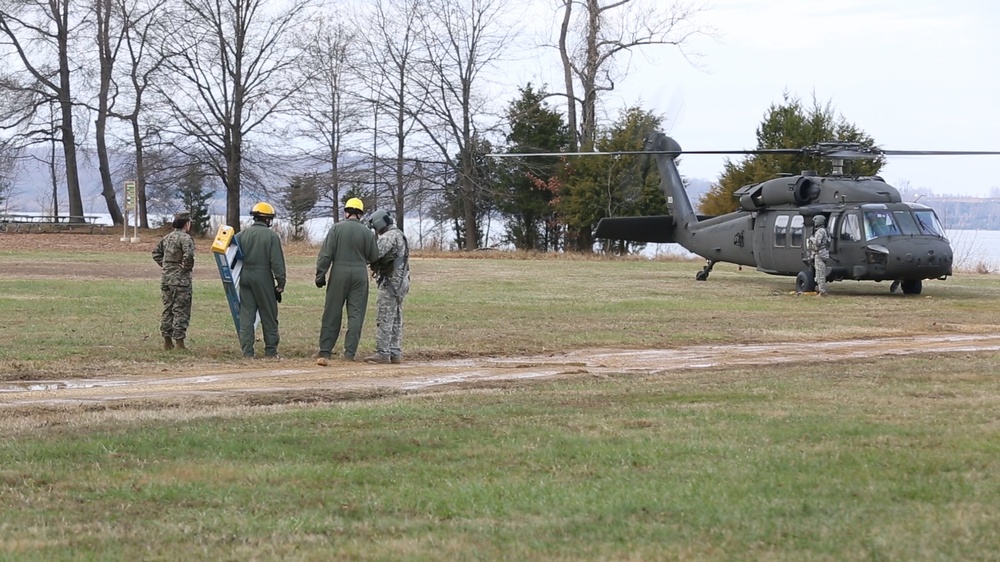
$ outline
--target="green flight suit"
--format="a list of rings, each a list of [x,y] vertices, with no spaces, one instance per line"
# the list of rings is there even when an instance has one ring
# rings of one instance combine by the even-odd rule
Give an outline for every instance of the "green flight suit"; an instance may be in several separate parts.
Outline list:
[[[244,357],[254,357],[254,325],[256,316],[259,312],[260,317],[266,356],[277,356],[277,347],[279,342],[278,319],[278,308],[275,290],[277,288],[283,291],[286,283],[286,268],[279,236],[269,228],[264,221],[256,220],[252,226],[240,232],[236,237],[243,256],[243,264],[239,282],[240,306],[240,341]]]
[[[319,341],[319,356],[329,358],[340,334],[343,310],[346,304],[348,321],[344,344],[345,357],[353,359],[356,354],[365,317],[369,291],[368,265],[379,258],[375,234],[358,220],[352,218],[337,223],[328,233],[318,255],[316,267],[316,283],[321,286],[329,268],[330,275],[326,290],[326,296]]]

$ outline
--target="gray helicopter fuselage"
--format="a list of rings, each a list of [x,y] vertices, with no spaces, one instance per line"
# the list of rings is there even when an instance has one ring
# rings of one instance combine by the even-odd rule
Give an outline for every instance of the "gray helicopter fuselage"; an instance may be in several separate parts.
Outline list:
[[[829,279],[911,281],[910,292],[919,292],[919,280],[942,279],[952,274],[953,253],[942,226],[931,208],[918,204],[902,202],[899,192],[878,177],[819,176],[811,172],[795,175],[787,175],[741,188],[734,193],[740,203],[738,211],[714,217],[703,217],[695,213],[674,162],[682,148],[672,139],[658,132],[646,147],[653,152],[661,178],[660,188],[666,197],[670,215],[657,217],[626,217],[602,219],[597,232],[597,237],[645,242],[674,242],[707,259],[710,264],[696,277],[704,281],[715,262],[727,262],[752,267],[769,274],[801,277],[811,271],[806,241],[813,233],[813,217],[820,214],[826,218],[830,237]]]

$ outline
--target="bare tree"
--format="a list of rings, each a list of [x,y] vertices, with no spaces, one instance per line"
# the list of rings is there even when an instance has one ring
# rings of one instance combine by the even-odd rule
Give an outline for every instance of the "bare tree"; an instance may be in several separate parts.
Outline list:
[[[73,0],[0,0],[0,40],[9,47],[19,68],[3,77],[2,88],[7,94],[20,96],[26,102],[17,113],[5,113],[0,128],[19,131],[28,144],[58,137],[62,144],[69,206],[70,221],[83,221],[84,213],[77,164],[77,145],[74,129],[74,107],[77,102],[74,97],[71,79],[74,70],[70,62],[71,41],[85,22],[83,15],[86,11]],[[58,131],[45,127],[45,121],[35,121],[50,101],[56,102],[59,108]]]
[[[8,139],[0,139],[0,212],[6,212],[14,195],[16,194],[15,185],[15,181],[17,177],[18,165],[22,149]]]
[[[426,60],[421,73],[420,86],[428,100],[424,111],[412,114],[437,150],[438,155],[454,175],[463,223],[465,249],[478,248],[479,234],[477,196],[482,187],[477,156],[483,145],[482,135],[475,118],[489,114],[485,95],[476,90],[483,70],[497,62],[515,34],[509,23],[503,19],[509,6],[502,0],[431,0],[423,17],[422,40],[426,42]]]
[[[112,106],[111,90],[112,86],[112,75],[120,47],[127,32],[127,20],[122,17],[124,14],[115,9],[114,0],[94,0],[92,6],[95,21],[96,41],[99,63],[99,84],[95,128],[97,154],[102,185],[102,194],[106,202],[113,224],[117,225],[124,224],[124,216],[119,206],[113,184],[107,144],[107,122]]]
[[[309,0],[291,0],[280,4],[263,0],[180,0],[182,12],[166,46],[165,66],[170,78],[156,87],[168,105],[173,122],[174,146],[190,157],[199,159],[220,178],[226,193],[226,222],[239,230],[240,200],[244,179],[251,185],[255,178],[250,168],[254,164],[249,145],[253,133],[261,152],[271,136],[276,138],[278,125],[272,122],[285,107],[289,99],[301,85],[301,76],[295,72],[297,53],[291,44],[291,35],[299,30]]]
[[[345,143],[362,131],[364,105],[358,97],[359,82],[353,71],[357,64],[357,36],[355,31],[321,16],[316,19],[306,33],[299,62],[303,75],[310,76],[294,99],[296,112],[302,120],[302,134],[321,147],[320,155],[312,154],[310,159],[329,167],[329,182],[323,191],[324,199],[329,201],[334,221],[338,222],[341,197],[343,157],[347,149]]]
[[[407,179],[415,169],[415,163],[407,161],[408,140],[417,128],[417,121],[412,117],[423,112],[427,97],[414,93],[414,83],[419,59],[421,18],[427,7],[426,0],[374,0],[357,19],[355,25],[360,29],[373,30],[363,35],[365,54],[363,69],[368,71],[359,73],[373,94],[372,103],[375,120],[373,135],[378,135],[377,115],[384,112],[390,117],[394,142],[393,180],[389,182],[391,203],[395,209],[396,223],[402,230],[404,223],[406,187],[411,182]],[[372,156],[374,171],[377,158],[377,139]]]
[[[147,168],[145,158],[145,149],[151,133],[155,134],[157,127],[148,127],[145,121],[151,113],[144,109],[144,99],[164,61],[162,54],[153,45],[158,30],[162,32],[162,25],[168,13],[165,9],[168,0],[115,0],[115,7],[122,21],[123,41],[127,57],[126,65],[118,65],[108,104],[108,114],[127,123],[130,129],[132,148],[134,152],[134,168],[139,226],[149,228],[147,197]]]
[[[704,9],[693,3],[680,1],[669,4],[660,0],[611,0],[603,3],[599,0],[557,0],[563,11],[558,47],[563,65],[567,99],[569,128],[577,134],[580,149],[588,151],[593,149],[597,128],[597,106],[600,92],[614,90],[616,80],[627,75],[627,67],[618,66],[620,56],[630,54],[633,50],[654,45],[669,45],[681,48],[695,34],[712,34],[708,28],[694,26],[693,19]],[[576,81],[579,81],[581,99],[576,93]],[[577,103],[581,114],[577,116]]]

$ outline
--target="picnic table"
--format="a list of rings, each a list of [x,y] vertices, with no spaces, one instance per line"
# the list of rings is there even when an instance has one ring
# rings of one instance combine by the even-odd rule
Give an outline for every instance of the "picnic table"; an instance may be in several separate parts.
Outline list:
[[[85,230],[93,233],[97,227],[103,233],[107,225],[100,223],[101,217],[96,215],[71,216],[67,215],[35,214],[7,214],[0,214],[0,232],[23,232],[30,233],[34,228],[36,232],[50,231],[61,232],[70,232],[76,229],[80,231]]]

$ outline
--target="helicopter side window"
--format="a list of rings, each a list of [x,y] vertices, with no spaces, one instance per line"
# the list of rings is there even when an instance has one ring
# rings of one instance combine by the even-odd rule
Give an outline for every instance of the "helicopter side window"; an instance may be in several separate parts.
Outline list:
[[[906,235],[910,235],[919,234],[919,231],[913,217],[909,211],[894,211],[893,214],[895,220],[901,232]]]
[[[789,219],[789,215],[780,215],[776,217],[774,236],[774,246],[784,247],[787,242],[787,235]]]
[[[791,233],[790,246],[791,247],[801,248],[803,241],[803,229],[804,219],[802,215],[796,215],[791,217],[790,235]]]
[[[845,214],[841,220],[840,239],[847,241],[852,241],[856,242],[861,240],[861,229],[858,216],[852,213],[850,214]]]
[[[919,210],[914,210],[913,212],[917,226],[922,234],[931,235],[944,236],[944,229],[935,214],[931,209],[923,209]]]

